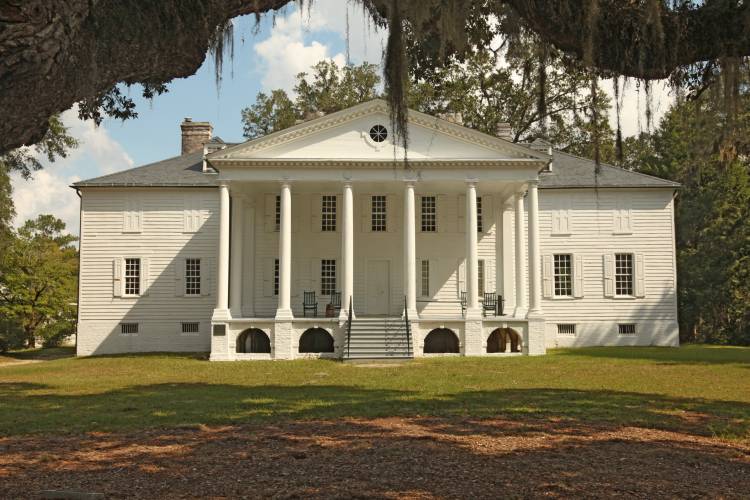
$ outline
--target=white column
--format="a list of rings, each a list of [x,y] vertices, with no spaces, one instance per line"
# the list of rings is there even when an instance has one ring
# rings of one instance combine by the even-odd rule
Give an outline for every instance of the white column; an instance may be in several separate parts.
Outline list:
[[[233,196],[231,203],[232,208],[231,213],[231,258],[230,267],[231,271],[230,282],[230,308],[232,317],[242,317],[242,311],[243,262],[242,242],[243,240],[244,216],[244,201],[238,196]]]
[[[501,208],[501,214],[502,227],[497,232],[497,238],[501,236],[500,247],[501,256],[497,261],[497,269],[500,270],[502,280],[497,283],[501,283],[503,297],[505,301],[504,306],[504,310],[505,314],[513,314],[516,304],[515,300],[514,277],[513,248],[513,223],[514,197],[512,196],[504,201]]]
[[[230,213],[229,191],[227,183],[222,183],[219,188],[220,200],[219,227],[219,250],[217,280],[217,300],[215,316],[222,317],[228,317],[228,290],[229,268],[229,235]]]
[[[477,231],[477,205],[476,186],[474,182],[468,182],[466,190],[466,229],[466,279],[467,307],[466,316],[480,314],[480,307],[478,285],[478,254]]]
[[[405,283],[407,302],[406,306],[408,311],[410,320],[417,319],[416,296],[416,240],[415,217],[415,203],[414,182],[407,182],[405,190],[404,221],[404,255]]]
[[[290,299],[291,289],[291,228],[292,223],[291,210],[291,198],[290,185],[286,183],[281,184],[280,201],[280,219],[279,242],[279,288],[278,303],[276,315],[276,319],[284,319],[288,320],[293,318]]]
[[[541,267],[539,228],[538,191],[538,183],[535,181],[529,185],[528,197],[529,211],[528,217],[529,269],[530,291],[530,314],[539,314],[542,312],[541,303],[542,296]]]
[[[343,188],[342,245],[342,289],[340,318],[345,320],[348,316],[348,311],[350,300],[353,295],[354,265],[354,205],[352,187],[350,183],[344,183]]]
[[[525,317],[528,309],[526,277],[524,272],[524,268],[526,263],[525,254],[526,241],[524,233],[524,200],[523,191],[518,191],[515,196],[515,254],[514,258],[515,262],[516,288],[516,306],[514,316],[521,317]]]

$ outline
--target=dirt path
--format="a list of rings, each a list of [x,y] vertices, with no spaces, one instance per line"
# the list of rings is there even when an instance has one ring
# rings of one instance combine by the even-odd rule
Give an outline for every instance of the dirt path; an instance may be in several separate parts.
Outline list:
[[[750,444],[732,443],[686,434],[630,427],[622,428],[536,421],[514,422],[498,419],[469,420],[385,418],[387,419],[295,422],[261,427],[239,426],[212,428],[201,427],[162,431],[74,436],[17,437],[0,439],[0,498],[27,498],[47,489],[71,489],[103,493],[108,497],[172,498],[301,497],[339,498],[366,497],[389,498],[612,497],[652,498],[661,497],[703,497],[746,498],[750,489]]]

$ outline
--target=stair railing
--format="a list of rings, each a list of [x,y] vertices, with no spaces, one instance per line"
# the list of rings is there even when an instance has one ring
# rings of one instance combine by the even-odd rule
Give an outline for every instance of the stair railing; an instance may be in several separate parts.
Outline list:
[[[407,343],[407,353],[411,355],[413,352],[412,348],[410,324],[408,314],[408,300],[406,296],[404,296],[404,316],[406,333]]]
[[[350,357],[351,334],[352,320],[352,296],[350,296],[349,299],[348,313],[347,324],[347,358]]]

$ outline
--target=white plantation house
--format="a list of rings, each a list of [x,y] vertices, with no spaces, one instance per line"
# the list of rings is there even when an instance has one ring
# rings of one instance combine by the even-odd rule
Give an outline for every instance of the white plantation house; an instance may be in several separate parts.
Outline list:
[[[394,146],[386,102],[374,100],[251,141],[229,145],[212,136],[207,122],[182,122],[182,156],[75,184],[81,196],[80,281],[78,355],[147,351],[210,351],[211,360],[286,359],[308,356],[356,358],[408,357],[435,354],[492,355],[543,354],[549,347],[609,345],[678,345],[673,208],[676,183],[602,164],[598,172],[593,162],[551,150],[544,143],[522,145],[471,130],[461,124],[410,111],[408,163],[402,148]]]

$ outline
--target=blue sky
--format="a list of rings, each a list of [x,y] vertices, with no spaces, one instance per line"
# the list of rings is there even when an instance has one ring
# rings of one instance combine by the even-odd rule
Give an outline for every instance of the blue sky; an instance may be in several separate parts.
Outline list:
[[[16,225],[41,213],[51,213],[65,221],[70,232],[78,234],[79,202],[74,190],[68,187],[72,182],[134,167],[178,155],[180,147],[180,124],[185,116],[197,121],[210,121],[214,127],[214,133],[229,142],[242,140],[240,110],[253,103],[257,92],[280,88],[291,91],[295,75],[323,59],[333,59],[343,65],[347,47],[345,6],[349,16],[349,49],[352,63],[366,61],[381,64],[386,33],[376,30],[366,19],[361,7],[345,0],[317,0],[301,13],[295,3],[274,15],[264,15],[257,27],[254,15],[234,19],[235,56],[233,61],[225,60],[224,77],[219,90],[215,83],[214,63],[209,56],[196,74],[170,83],[169,92],[150,101],[142,99],[138,87],[130,89],[140,117],[129,121],[106,120],[100,127],[78,120],[75,108],[64,112],[62,116],[72,135],[81,141],[81,145],[67,158],[48,164],[29,181],[13,177]],[[633,86],[625,92],[623,107],[623,129],[626,135],[636,133],[639,109]],[[657,116],[666,109],[666,91],[655,86]],[[605,90],[610,90],[613,85],[604,83]]]

